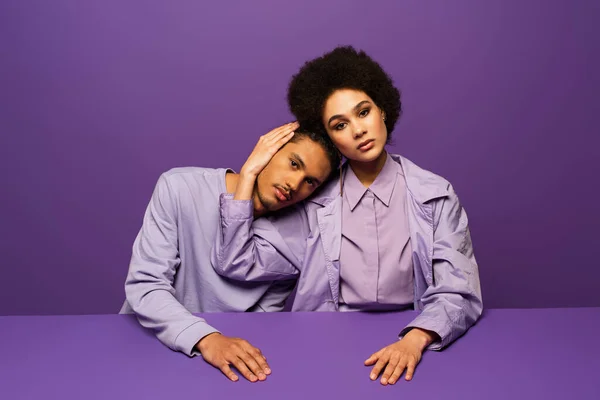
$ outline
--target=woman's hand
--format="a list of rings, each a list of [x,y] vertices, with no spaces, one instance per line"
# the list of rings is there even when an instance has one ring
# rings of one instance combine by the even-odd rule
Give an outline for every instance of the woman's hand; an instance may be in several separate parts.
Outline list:
[[[369,366],[375,364],[370,375],[371,380],[376,380],[385,366],[381,381],[382,385],[395,384],[406,369],[405,380],[409,381],[412,379],[416,366],[420,362],[424,349],[430,344],[439,338],[435,333],[416,328],[413,328],[400,340],[390,345],[385,347],[373,354],[365,361],[365,365]]]

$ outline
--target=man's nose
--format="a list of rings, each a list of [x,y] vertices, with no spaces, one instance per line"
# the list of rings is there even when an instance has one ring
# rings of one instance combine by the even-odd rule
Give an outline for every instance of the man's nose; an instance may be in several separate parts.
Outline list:
[[[286,183],[289,190],[289,191],[293,192],[297,191],[301,183],[304,178],[303,174],[295,174],[291,176],[290,176],[287,181]]]

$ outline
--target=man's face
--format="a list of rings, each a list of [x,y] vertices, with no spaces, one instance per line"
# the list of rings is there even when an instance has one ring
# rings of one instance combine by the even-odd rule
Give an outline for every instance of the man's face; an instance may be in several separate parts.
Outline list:
[[[276,153],[269,163],[257,177],[256,186],[256,193],[260,202],[266,211],[275,211],[301,201],[311,195],[328,177],[331,169],[330,164],[325,151],[321,145],[307,138],[299,138],[293,142],[289,142]]]

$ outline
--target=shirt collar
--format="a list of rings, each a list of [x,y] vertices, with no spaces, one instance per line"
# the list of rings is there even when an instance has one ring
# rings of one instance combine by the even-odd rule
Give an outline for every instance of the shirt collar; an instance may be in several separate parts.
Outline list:
[[[367,188],[360,182],[349,165],[346,165],[346,170],[344,176],[343,191],[348,201],[351,211],[353,211],[368,189],[387,207],[389,207],[391,197],[395,187],[397,174],[402,174],[401,165],[395,162],[389,154],[386,155],[386,161],[382,169],[372,184]]]

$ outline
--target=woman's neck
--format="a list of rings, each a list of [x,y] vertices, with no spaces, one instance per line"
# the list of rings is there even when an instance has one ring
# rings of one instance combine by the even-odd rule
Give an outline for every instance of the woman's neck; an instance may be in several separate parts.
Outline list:
[[[359,180],[364,186],[368,188],[372,184],[379,174],[383,168],[385,164],[387,157],[387,152],[384,150],[377,159],[369,162],[362,162],[351,160],[348,162],[354,173]]]

